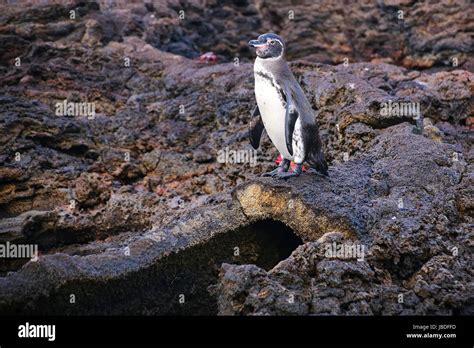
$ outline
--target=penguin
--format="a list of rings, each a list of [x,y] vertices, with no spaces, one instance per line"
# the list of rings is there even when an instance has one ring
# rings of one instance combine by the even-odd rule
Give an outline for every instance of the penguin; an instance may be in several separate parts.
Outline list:
[[[302,171],[302,166],[305,161],[313,168],[323,175],[328,176],[328,167],[322,151],[322,144],[319,134],[319,129],[315,119],[314,112],[302,89],[289,68],[285,58],[285,43],[281,37],[273,33],[261,34],[256,40],[250,40],[248,44],[256,49],[256,59],[254,64],[255,94],[257,105],[252,113],[249,132],[250,143],[255,150],[259,147],[260,139],[264,129],[274,145],[280,153],[282,160],[279,166],[275,169],[261,175],[285,179],[299,176]],[[289,171],[290,161],[294,161],[295,166],[293,171]]]

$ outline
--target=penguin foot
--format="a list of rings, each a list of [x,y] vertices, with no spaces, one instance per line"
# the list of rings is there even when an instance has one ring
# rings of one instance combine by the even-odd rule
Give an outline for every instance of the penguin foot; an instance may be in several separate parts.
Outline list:
[[[261,174],[262,177],[274,177],[284,173],[287,171],[282,167],[280,166],[271,171]]]
[[[298,177],[302,172],[302,164],[296,164],[296,165],[293,171],[289,172],[282,172],[276,175],[275,177],[279,179],[285,179],[285,180],[292,177]]]
[[[277,175],[275,175],[276,178],[281,179],[285,179],[285,180],[292,177],[297,177],[301,174],[294,171],[290,171],[292,172],[283,172]]]
[[[269,172],[264,173],[260,176],[265,177],[274,177],[287,172],[289,168],[290,162],[289,160],[285,159],[283,159],[281,163],[278,167],[273,170]]]

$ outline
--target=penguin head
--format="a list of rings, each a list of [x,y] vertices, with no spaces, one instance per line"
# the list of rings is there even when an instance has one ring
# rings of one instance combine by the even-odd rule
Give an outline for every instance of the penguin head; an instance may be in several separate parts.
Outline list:
[[[263,59],[274,58],[278,58],[283,57],[285,49],[285,45],[283,39],[279,36],[273,33],[267,33],[261,35],[255,40],[250,40],[248,44],[251,46],[256,48],[256,53],[258,57]]]

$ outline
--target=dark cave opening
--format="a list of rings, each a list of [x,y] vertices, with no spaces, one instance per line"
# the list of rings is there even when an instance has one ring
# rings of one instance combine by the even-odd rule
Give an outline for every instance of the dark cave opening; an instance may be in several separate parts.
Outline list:
[[[299,245],[303,244],[302,239],[293,232],[293,230],[282,222],[270,219],[265,219],[229,233],[234,234],[236,245],[240,237],[241,239],[239,250],[239,256],[234,256],[232,263],[239,264],[252,263],[268,271],[278,264],[281,261],[287,258]]]
[[[206,242],[168,255],[148,267],[122,277],[100,281],[77,281],[65,285],[49,296],[38,300],[32,314],[37,313],[83,315],[214,315],[218,313],[216,294],[211,289],[217,284],[219,273],[222,263],[239,264],[254,264],[268,271],[286,258],[303,242],[291,229],[281,222],[272,220],[262,220],[240,228],[215,235]],[[68,305],[68,297],[73,292],[78,300],[74,306]],[[180,298],[184,294],[185,303],[180,303]]]

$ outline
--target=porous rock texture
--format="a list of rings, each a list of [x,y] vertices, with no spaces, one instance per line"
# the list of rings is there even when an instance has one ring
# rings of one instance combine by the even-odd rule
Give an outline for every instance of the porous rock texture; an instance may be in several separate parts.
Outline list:
[[[221,314],[254,314],[258,315],[355,314],[411,315],[416,314],[472,314],[473,287],[472,278],[472,216],[459,209],[472,193],[472,166],[465,159],[452,161],[453,147],[413,133],[414,126],[405,123],[388,128],[370,144],[369,150],[363,155],[331,168],[331,179],[307,175],[296,182],[281,184],[266,180],[243,185],[236,190],[236,195],[246,215],[252,219],[280,218],[300,234],[306,243],[293,252],[291,256],[268,272],[253,265],[223,265],[220,275],[219,310]],[[362,244],[366,251],[363,258],[328,258],[326,246],[334,244]],[[296,207],[300,205],[311,208],[311,214]],[[334,226],[335,221],[343,226]]]
[[[472,138],[474,77],[472,72],[472,5],[462,1],[449,4],[386,1],[347,6],[342,2],[292,5],[281,2],[277,8],[267,1],[163,2],[119,6],[105,1],[0,7],[0,243],[36,243],[41,251],[38,260],[0,259],[0,313],[11,314],[473,314],[472,268],[473,170]],[[291,66],[316,112],[331,178],[327,179],[310,170],[288,182],[259,178],[258,173],[272,169],[277,152],[264,135],[256,165],[218,162],[222,150],[251,150],[247,137],[250,110],[255,106],[251,57],[246,41],[269,29],[286,37]],[[330,243],[364,245],[366,254],[363,260],[327,258],[324,251]],[[57,102],[94,102],[96,115],[57,115]],[[381,103],[420,103],[420,116],[381,113]],[[208,50],[217,53],[218,64],[205,63],[194,58]],[[404,23],[392,18],[403,9]],[[292,9],[295,19],[283,18]],[[451,57],[458,57],[459,66],[453,66]],[[350,64],[330,65],[344,61],[347,56]]]

